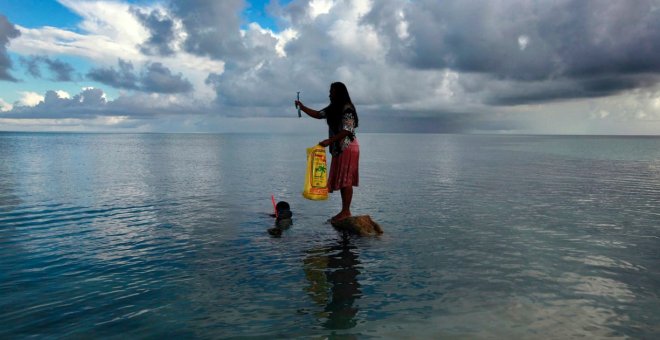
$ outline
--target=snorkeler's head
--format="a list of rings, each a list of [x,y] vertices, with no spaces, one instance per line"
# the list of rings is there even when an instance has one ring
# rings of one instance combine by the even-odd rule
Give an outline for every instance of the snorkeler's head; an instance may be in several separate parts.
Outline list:
[[[276,209],[279,213],[279,211],[290,210],[290,206],[288,202],[284,201],[281,201],[276,204]]]

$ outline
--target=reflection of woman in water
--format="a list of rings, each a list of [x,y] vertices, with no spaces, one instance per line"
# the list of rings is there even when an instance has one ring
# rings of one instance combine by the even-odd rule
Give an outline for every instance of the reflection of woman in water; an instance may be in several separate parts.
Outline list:
[[[357,278],[359,272],[357,268],[360,262],[357,255],[353,250],[357,248],[350,244],[348,237],[343,237],[337,244],[327,247],[318,248],[307,251],[308,255],[304,260],[304,270],[310,285],[305,289],[316,303],[324,307],[324,311],[317,315],[324,319],[323,326],[329,329],[346,329],[354,327],[356,323],[355,316],[359,310],[353,306],[354,301],[360,298],[362,293]]]

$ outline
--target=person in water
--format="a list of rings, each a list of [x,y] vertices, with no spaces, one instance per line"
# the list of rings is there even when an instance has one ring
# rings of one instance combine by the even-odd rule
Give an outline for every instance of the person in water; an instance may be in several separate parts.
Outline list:
[[[288,229],[292,224],[292,212],[289,203],[285,201],[281,201],[277,203],[275,208],[277,213],[270,215],[276,218],[275,223],[275,227],[271,228],[267,230],[270,235],[278,237],[282,235],[282,231]]]
[[[319,111],[306,107],[300,100],[295,100],[295,105],[308,115],[317,119],[325,119],[329,128],[329,138],[318,143],[325,148],[329,146],[332,157],[328,181],[328,187],[329,193],[340,189],[342,202],[342,209],[338,214],[331,218],[330,222],[335,222],[351,216],[350,207],[353,195],[353,187],[358,186],[359,178],[358,170],[359,160],[359,144],[354,132],[358,125],[358,117],[355,107],[352,102],[346,86],[340,82],[331,83],[329,94],[330,105]]]

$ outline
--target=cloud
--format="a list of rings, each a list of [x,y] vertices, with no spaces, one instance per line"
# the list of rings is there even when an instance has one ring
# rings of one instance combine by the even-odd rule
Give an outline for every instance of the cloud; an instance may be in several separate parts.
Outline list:
[[[17,26],[21,33],[20,37],[12,42],[10,51],[23,55],[68,55],[80,57],[99,67],[108,67],[116,64],[118,58],[141,64],[149,62],[159,62],[170,65],[174,65],[179,72],[185,70],[187,76],[193,73],[197,75],[198,83],[202,84],[209,72],[222,72],[225,62],[207,57],[188,53],[180,48],[186,35],[182,28],[180,19],[172,17],[171,13],[160,7],[137,7],[119,2],[76,0],[61,0],[62,4],[81,16],[82,20],[75,31],[47,26],[36,28],[28,28]],[[175,41],[169,43],[175,54],[166,56],[145,54],[140,47],[150,45],[149,42],[162,41],[162,39],[152,36],[151,32],[136,16],[136,11],[143,13],[161,12],[174,21]]]
[[[132,8],[132,11],[139,20],[142,25],[150,31],[150,37],[144,43],[140,44],[140,50],[147,55],[152,55],[169,56],[173,55],[178,48],[177,44],[177,28],[180,28],[181,24],[170,17],[162,9],[155,9],[148,13],[138,8]]]
[[[124,116],[139,119],[150,119],[158,116],[179,115],[183,112],[190,114],[200,114],[204,112],[198,107],[193,107],[187,102],[174,95],[154,93],[147,94],[138,92],[130,95],[120,95],[116,100],[108,100],[104,90],[97,88],[90,87],[83,88],[81,92],[72,96],[65,92],[49,90],[43,96],[33,92],[22,92],[23,97],[13,105],[13,109],[2,114],[2,118],[23,119],[94,119],[100,116]]]
[[[65,91],[61,90],[57,90],[55,91],[58,96],[58,97],[66,99],[70,99],[71,97],[69,93]]]
[[[15,26],[15,25],[8,21],[7,17],[1,14],[0,15],[0,80],[17,81],[11,74],[7,71],[12,68],[12,63],[7,53],[7,49],[6,47],[11,39],[15,38],[20,36],[20,32]]]
[[[75,69],[71,65],[65,62],[56,59],[44,58],[43,61],[48,67],[52,74],[54,75],[53,80],[58,81],[73,81],[72,75]]]
[[[35,92],[22,92],[21,97],[13,106],[13,110],[2,117],[28,118],[40,118],[56,116],[63,118],[69,118],[62,114],[61,110],[78,106],[91,106],[100,104],[104,104],[105,96],[101,90],[89,88],[85,90],[73,98],[65,91],[47,91],[43,96]],[[95,100],[98,96],[99,100]]]
[[[9,103],[8,103],[1,98],[0,99],[0,112],[4,112],[9,111],[13,109],[13,105]]]
[[[660,40],[660,11],[655,0],[643,0],[632,3],[593,1],[570,1],[531,2],[526,0],[498,0],[485,3],[454,0],[440,2],[428,0],[414,2],[402,1],[375,2],[369,14],[363,18],[363,23],[373,26],[390,47],[387,54],[390,61],[422,69],[450,69],[463,73],[476,73],[492,79],[508,81],[527,92],[527,82],[563,83],[568,79],[579,97],[605,96],[628,89],[649,85],[648,74],[660,74],[660,44],[654,43]],[[532,95],[522,96],[521,104],[531,100],[544,101],[576,97],[575,91],[567,91],[563,94],[553,91],[546,98],[540,90]],[[396,32],[403,21],[407,34],[402,36]],[[506,94],[502,101],[512,105],[518,103]]]
[[[498,0],[487,4],[461,1],[422,1],[350,2],[341,1],[295,1],[286,6],[274,8],[276,13],[296,36],[284,45],[284,57],[274,52],[271,43],[253,44],[260,39],[258,30],[250,26],[242,37],[251,54],[261,56],[236,63],[229,59],[225,73],[212,75],[206,80],[216,88],[218,104],[232,107],[232,113],[260,112],[259,107],[275,107],[284,109],[296,89],[304,89],[303,95],[308,102],[323,105],[329,82],[343,79],[364,113],[375,114],[394,107],[401,109],[415,107],[414,116],[441,115],[446,111],[494,113],[501,107],[579,99],[602,98],[657,84],[660,78],[660,53],[660,12],[652,1],[639,1],[632,5],[594,1],[567,1],[536,3],[523,0]],[[454,75],[452,79],[446,78],[447,70]]]
[[[141,90],[146,92],[167,93],[182,93],[192,91],[192,85],[188,80],[184,79],[182,74],[173,74],[168,68],[157,62],[148,65],[146,71],[142,76],[141,82],[142,84]]]
[[[139,21],[131,12],[129,4],[118,1],[59,0],[58,2],[83,18],[74,30],[70,30],[48,26],[36,28],[29,28],[17,26],[21,33],[21,37],[12,42],[11,51],[23,55],[69,55],[81,57],[103,65],[109,65],[115,63],[118,57],[131,60],[138,60],[144,57],[137,46],[147,39],[149,34]]]
[[[309,4],[310,9],[309,14],[311,18],[315,18],[319,16],[320,15],[329,13],[334,4],[332,0],[313,0],[309,2]]]
[[[235,59],[219,54],[214,57],[226,57],[226,66],[223,72],[211,73],[205,82],[216,90],[217,95],[215,104],[220,114],[233,117],[260,116],[289,116],[293,113],[292,102],[296,91],[303,90],[302,99],[308,105],[319,108],[327,103],[328,88],[331,82],[340,80],[347,83],[361,115],[388,115],[396,120],[415,118],[405,128],[410,130],[414,127],[435,132],[505,129],[504,125],[511,123],[511,129],[518,125],[509,121],[498,123],[476,117],[491,111],[484,105],[473,102],[460,87],[459,74],[444,70],[410,68],[403,64],[390,64],[386,58],[387,45],[372,26],[360,24],[360,19],[369,13],[369,2],[338,1],[317,8],[303,2],[292,2],[290,6],[271,9],[284,21],[290,19],[294,25],[281,33],[274,33],[253,23],[242,30],[241,43],[251,57]],[[402,129],[402,124],[380,124],[378,118],[373,125],[389,131],[392,127]]]
[[[198,0],[194,1],[184,0],[172,0],[170,4],[170,10],[175,17],[180,18],[188,36],[185,42],[186,51],[200,55],[207,55],[217,59],[230,59],[237,60],[251,57],[243,45],[240,31],[241,21],[241,13],[247,4],[242,0],[227,0],[223,1],[207,0]]]
[[[462,74],[459,82],[462,89],[466,91],[464,95],[474,97],[484,104],[490,106],[499,106],[508,107],[535,103],[540,104],[558,101],[606,97],[629,91],[633,89],[650,87],[657,83],[657,77],[653,75],[606,75],[583,78],[561,78],[550,81],[543,80],[522,82],[508,79],[496,79],[473,74]]]
[[[42,76],[41,71],[39,67],[39,61],[38,57],[25,58],[21,57],[20,59],[20,63],[24,66],[28,74],[35,78],[41,78]]]
[[[41,95],[35,92],[31,92],[27,91],[25,92],[21,92],[21,97],[14,106],[17,107],[18,105],[23,106],[29,107],[33,107],[44,101],[44,96]]]
[[[192,91],[193,86],[188,80],[184,79],[182,74],[173,74],[170,69],[158,62],[146,65],[146,68],[139,76],[134,73],[134,68],[131,62],[118,59],[118,69],[111,67],[106,69],[98,68],[90,70],[87,76],[91,79],[116,88],[136,90],[147,92],[166,93],[180,93]]]
[[[502,115],[520,123],[522,127],[518,132],[551,134],[555,133],[572,134],[646,134],[657,135],[660,130],[660,86],[656,85],[652,87],[636,89],[605,97],[583,98],[578,98],[568,101],[558,101],[543,103],[533,103],[509,107],[502,111]]]
[[[247,7],[246,1],[178,0],[151,5],[99,1],[61,0],[63,4],[83,17],[76,33],[55,28],[21,29],[21,37],[12,41],[11,51],[25,55],[77,55],[95,64],[87,74],[87,78],[123,90],[115,100],[100,103],[96,111],[72,102],[56,110],[76,120],[83,111],[101,115],[152,117],[165,112],[188,112],[215,121],[217,117],[286,117],[296,114],[291,102],[298,90],[307,105],[318,108],[328,103],[328,85],[335,80],[346,83],[361,115],[361,129],[400,129],[433,132],[498,131],[524,131],[550,125],[543,110],[570,112],[576,119],[557,113],[551,113],[575,132],[589,130],[589,122],[617,122],[627,125],[653,116],[648,99],[641,114],[619,115],[609,109],[612,97],[624,101],[655,89],[660,80],[660,10],[656,0],[641,0],[631,3],[566,0],[540,2],[527,0],[460,1],[404,0],[375,1],[321,0],[295,0],[282,4],[272,1],[267,9],[282,30],[269,30],[256,23],[244,22],[241,14]],[[31,115],[48,114],[45,105],[37,111],[14,107],[13,111]],[[522,110],[530,111],[529,119]]]
[[[486,3],[452,0],[440,2],[425,0],[413,2],[398,1],[398,11],[394,9],[391,2],[375,2],[372,10],[363,23],[372,25],[396,47],[411,47],[412,53],[390,55],[397,60],[419,68],[450,68],[465,72],[484,72],[500,77],[524,80],[536,80],[559,76],[583,76],[610,72],[625,73],[660,72],[660,60],[652,57],[660,51],[660,46],[650,43],[660,38],[660,15],[654,0],[644,0],[628,3],[593,1],[576,1],[532,2],[524,0],[497,0]],[[393,32],[399,20],[392,18],[399,11],[403,13],[410,35],[407,39],[398,39]],[[638,47],[636,54],[630,51],[630,47]]]
[[[251,25],[244,31],[242,45],[247,48],[251,57],[238,60],[228,60],[225,72],[212,77],[212,82],[218,93],[218,103],[233,106],[252,105],[256,106],[281,105],[290,102],[291,96],[298,89],[305,89],[307,98],[317,102],[326,101],[328,87],[330,82],[354,75],[356,79],[368,72],[381,72],[386,70],[374,67],[380,47],[368,28],[349,23],[359,16],[360,6],[347,2],[327,8],[328,12],[322,15],[308,5],[305,12],[290,12],[299,10],[300,3],[293,2],[291,7],[282,9],[281,17],[295,17],[298,22],[294,29],[290,31],[288,36],[271,34],[256,25]],[[285,39],[286,43],[282,53],[278,53],[277,47],[280,41]],[[341,20],[334,18],[347,18]]]
[[[124,49],[125,52],[134,52],[134,50],[127,50],[126,46],[135,46],[145,40],[148,35],[148,31],[144,28],[138,19],[131,10],[131,5],[127,3],[118,1],[99,1],[77,0],[57,0],[63,5],[83,18],[85,18],[77,25],[81,31],[89,33],[88,36],[94,38],[105,37],[104,45],[96,48],[103,47],[102,52],[111,51],[114,46]],[[115,44],[109,45],[105,45],[105,43],[114,42]]]
[[[489,130],[500,131],[525,129],[530,122],[500,115],[503,109],[522,105],[605,98],[639,88],[649,88],[658,82],[660,44],[660,14],[651,1],[641,1],[631,5],[593,1],[567,1],[540,3],[518,0],[501,0],[486,4],[460,1],[319,2],[294,1],[287,6],[275,8],[276,13],[296,36],[284,45],[284,56],[273,51],[272,44],[251,44],[259,38],[258,30],[249,26],[243,37],[245,46],[260,46],[248,50],[261,58],[243,59],[239,64],[230,60],[224,73],[212,75],[206,80],[217,90],[218,105],[231,107],[231,114],[287,112],[294,91],[302,89],[305,102],[317,106],[325,104],[329,82],[340,80],[347,83],[361,113],[369,115],[406,115],[407,119],[418,118],[434,124],[412,124],[444,131]],[[602,105],[603,100],[593,100],[594,107]],[[487,119],[488,115],[498,117],[501,121]]]
[[[102,112],[107,103],[106,96],[102,90],[93,88],[88,88],[73,97],[66,98],[55,91],[47,91],[43,97],[35,93],[30,93],[30,101],[23,100],[20,105],[15,105],[13,111],[8,115],[3,115],[3,117],[14,118],[56,118],[60,119],[67,118],[92,118]]]
[[[53,27],[30,28],[18,27],[22,33],[20,38],[12,41],[11,51],[20,55],[65,55],[79,57],[94,65],[85,72],[90,80],[96,79],[117,88],[135,91],[156,91],[161,93],[186,92],[175,101],[181,106],[185,102],[196,103],[196,110],[203,108],[208,109],[208,104],[217,96],[212,88],[204,83],[210,72],[223,72],[225,63],[221,60],[214,60],[208,57],[191,54],[181,49],[184,33],[181,28],[181,20],[173,17],[158,5],[149,7],[138,7],[116,2],[67,0],[60,2],[83,17],[75,32]],[[150,33],[135,16],[136,8],[144,14],[159,10],[174,21],[175,36],[178,40],[171,44],[174,54],[166,56],[145,54],[139,47],[149,41]],[[30,63],[23,65],[39,75],[46,72],[42,62],[30,59]],[[143,112],[138,107],[136,111]]]
[[[41,78],[41,71],[38,64],[45,64],[53,76],[51,80],[56,81],[72,81],[75,70],[70,64],[57,59],[52,59],[46,56],[32,56],[27,58],[20,57],[21,64],[25,66],[28,73],[35,78]]]
[[[134,68],[131,62],[120,59],[118,61],[118,70],[113,67],[104,69],[102,68],[93,68],[87,73],[87,77],[90,79],[116,88],[138,90],[138,78],[133,71]]]

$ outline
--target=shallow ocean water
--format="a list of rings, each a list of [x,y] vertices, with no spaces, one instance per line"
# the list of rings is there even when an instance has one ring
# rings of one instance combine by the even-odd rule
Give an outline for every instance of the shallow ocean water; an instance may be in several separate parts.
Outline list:
[[[86,134],[0,133],[0,335],[2,339],[28,336],[69,337],[105,337],[109,336],[215,338],[235,337],[480,338],[659,338],[660,330],[660,137],[612,137],[361,134],[360,186],[354,191],[353,214],[369,214],[386,230],[384,236],[373,238],[344,237],[324,221],[340,209],[338,193],[321,202],[305,200],[301,195],[305,165],[305,148],[318,142],[319,136],[272,134],[181,135],[175,134]],[[271,196],[291,203],[294,225],[279,238],[272,238],[265,230],[273,226]]]

